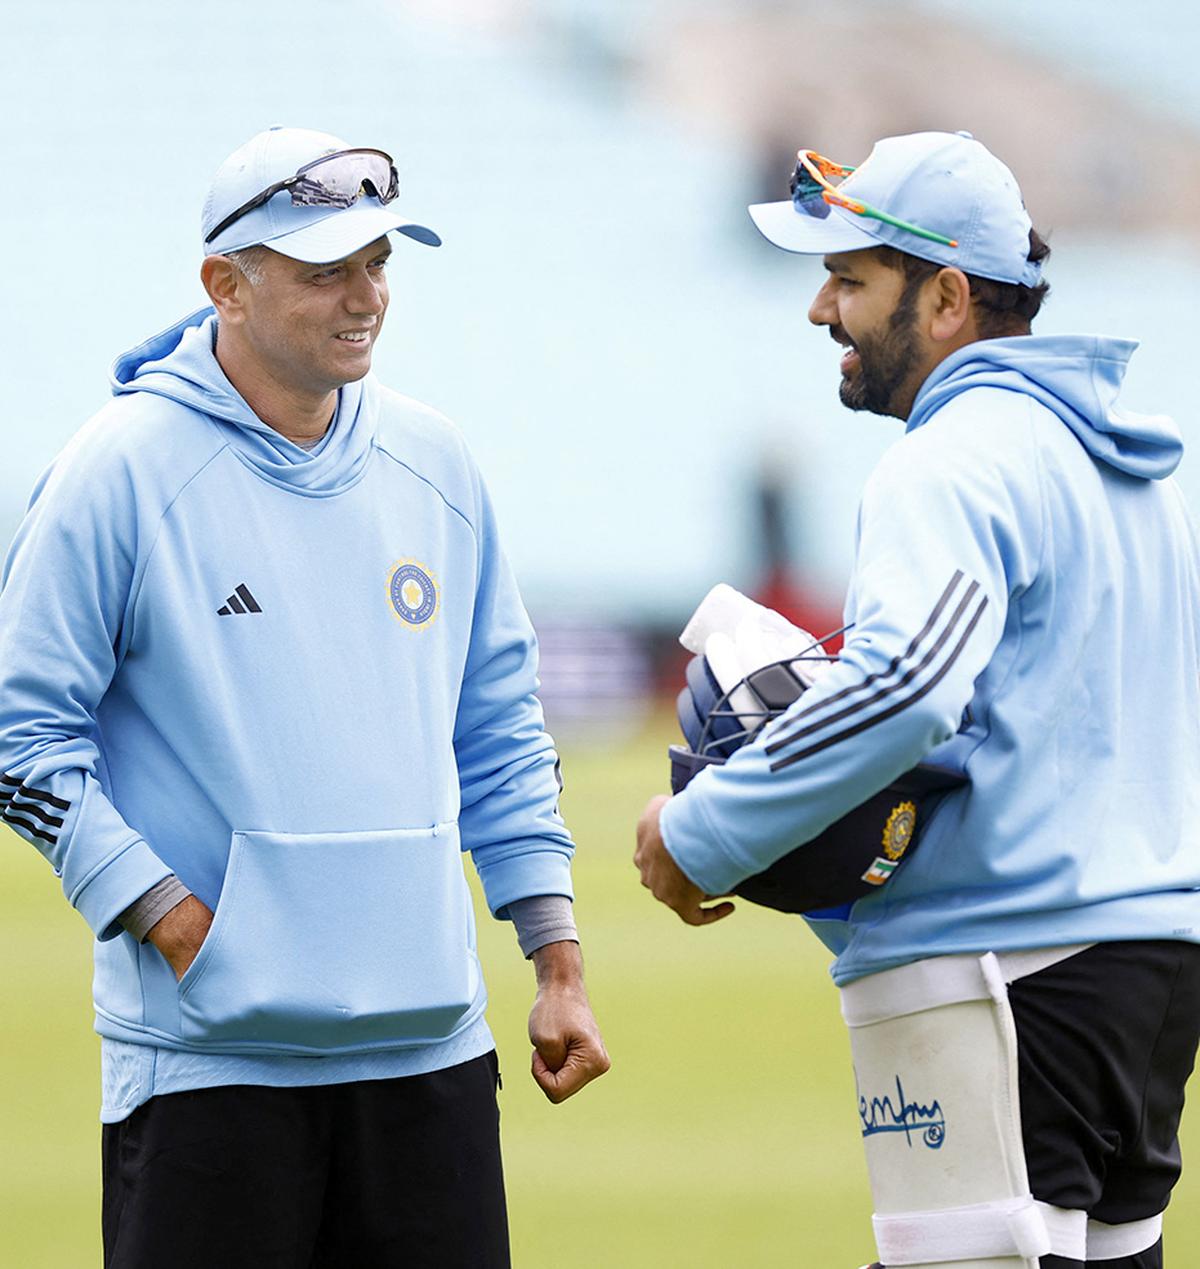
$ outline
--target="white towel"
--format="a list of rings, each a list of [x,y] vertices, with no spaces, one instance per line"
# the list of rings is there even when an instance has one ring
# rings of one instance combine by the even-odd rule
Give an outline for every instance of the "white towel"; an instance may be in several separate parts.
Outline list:
[[[761,709],[747,688],[736,687],[747,675],[764,666],[810,653],[814,660],[795,662],[793,670],[805,686],[811,686],[828,667],[821,647],[810,633],[796,626],[776,612],[763,606],[723,582],[713,587],[691,617],[680,637],[681,646],[696,655],[704,655],[721,689],[730,694],[730,704],[747,728],[761,723]]]

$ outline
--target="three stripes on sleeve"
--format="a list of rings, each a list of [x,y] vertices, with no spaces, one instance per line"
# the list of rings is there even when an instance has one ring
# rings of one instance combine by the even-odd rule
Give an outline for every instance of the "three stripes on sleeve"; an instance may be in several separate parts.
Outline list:
[[[809,743],[772,761],[770,771],[779,771],[899,714],[931,692],[954,666],[989,602],[977,581],[967,579],[961,570],[956,570],[921,630],[915,635],[903,653],[893,658],[887,667],[854,684],[798,710],[779,729],[779,736],[764,747],[771,757],[805,740]],[[844,701],[851,702],[832,713],[824,712]]]
[[[23,836],[55,845],[58,841],[57,830],[62,828],[65,818],[56,812],[65,813],[70,810],[71,803],[44,790],[34,788],[7,774],[0,773],[0,817]]]

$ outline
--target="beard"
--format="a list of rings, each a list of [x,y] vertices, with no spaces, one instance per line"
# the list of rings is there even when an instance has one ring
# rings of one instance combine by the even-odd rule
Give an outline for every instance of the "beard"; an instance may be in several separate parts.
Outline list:
[[[857,372],[843,378],[839,387],[839,396],[843,405],[852,410],[904,418],[908,412],[901,403],[907,394],[906,389],[918,363],[918,340],[915,324],[915,292],[911,296],[906,289],[889,320],[888,327],[882,334],[865,335],[853,345],[860,361]]]

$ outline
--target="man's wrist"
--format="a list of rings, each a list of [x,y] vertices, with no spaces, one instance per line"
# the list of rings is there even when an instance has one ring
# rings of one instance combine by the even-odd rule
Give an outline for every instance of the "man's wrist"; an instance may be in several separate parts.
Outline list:
[[[121,913],[118,919],[127,932],[133,935],[139,943],[147,941],[151,930],[176,907],[193,893],[173,874],[159,882]]]
[[[532,954],[538,990],[572,988],[583,988],[583,965],[581,949],[578,942],[573,940],[564,940],[543,945]]]

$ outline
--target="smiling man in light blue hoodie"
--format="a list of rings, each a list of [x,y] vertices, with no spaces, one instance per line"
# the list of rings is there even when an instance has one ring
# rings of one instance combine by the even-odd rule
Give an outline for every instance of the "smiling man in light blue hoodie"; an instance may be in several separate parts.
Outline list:
[[[967,782],[935,800],[902,864],[863,898],[806,917],[830,950],[851,1037],[882,1265],[1159,1269],[1162,1215],[1180,1168],[1177,1129],[1200,1026],[1200,575],[1192,524],[1173,478],[1183,447],[1172,421],[1124,411],[1116,400],[1134,342],[1093,336],[1034,337],[1029,330],[1047,291],[1041,271],[1049,250],[1033,229],[1011,172],[968,134],[927,133],[881,140],[856,171],[802,150],[788,201],[749,209],[762,234],[785,250],[823,256],[827,274],[808,315],[840,344],[842,403],[904,420],[906,433],[885,454],[863,492],[844,648],[826,675],[725,763],[705,769],[674,799],[654,798],[642,818],[636,859],[647,887],[691,925],[727,918],[731,904],[704,905],[810,840],[922,760],[950,769]]]
[[[509,1260],[496,1099],[498,1072],[461,853],[471,852],[492,914],[512,922],[539,984],[529,1023],[534,1077],[552,1102],[565,1100],[609,1065],[586,995],[571,908],[571,840],[558,811],[558,761],[536,697],[536,642],[502,551],[486,490],[460,433],[435,411],[386,389],[368,373],[388,302],[386,268],[392,240],[438,246],[438,235],[395,214],[396,172],[390,156],[301,129],[269,129],[234,152],[218,170],[204,211],[202,280],[212,302],[116,361],[112,400],[76,437],[40,481],[6,564],[0,596],[0,815],[45,855],[96,936],[95,1012],[102,1039],[105,1263],[111,1269],[340,1269],[345,1266],[505,1266]]]

